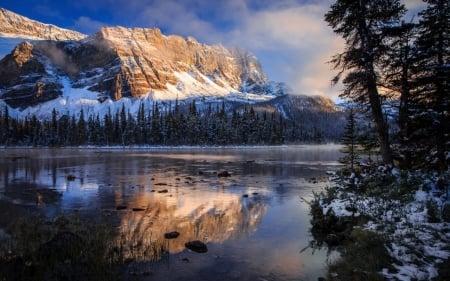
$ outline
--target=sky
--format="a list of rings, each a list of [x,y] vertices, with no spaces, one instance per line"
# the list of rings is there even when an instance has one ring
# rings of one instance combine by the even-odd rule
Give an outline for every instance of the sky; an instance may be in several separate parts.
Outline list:
[[[247,49],[259,59],[270,80],[286,83],[292,89],[294,94],[319,95],[326,96],[336,100],[342,86],[331,87],[331,80],[335,72],[327,62],[343,48],[343,40],[334,34],[324,20],[324,15],[335,1],[331,0],[76,0],[2,0],[0,6],[32,19],[89,34],[95,33],[103,26],[116,26],[152,28],[157,27],[166,35],[174,34],[194,37],[200,42],[208,44],[219,44],[229,47],[235,47]],[[405,5],[413,11],[423,6],[422,0],[404,0]]]

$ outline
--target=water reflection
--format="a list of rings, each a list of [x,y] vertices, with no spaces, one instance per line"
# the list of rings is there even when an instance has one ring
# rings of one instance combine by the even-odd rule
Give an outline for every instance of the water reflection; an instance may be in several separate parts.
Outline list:
[[[210,280],[219,273],[228,279],[251,280],[298,280],[299,276],[306,280],[311,276],[317,276],[323,268],[325,258],[319,254],[313,257],[308,253],[299,253],[309,241],[309,225],[308,208],[298,198],[311,196],[311,190],[326,185],[324,171],[335,168],[339,154],[337,146],[297,146],[293,147],[156,149],[137,150],[51,149],[12,149],[0,150],[0,204],[14,211],[0,212],[0,228],[4,228],[11,221],[32,211],[41,213],[50,219],[58,214],[76,212],[82,216],[112,221],[119,229],[118,242],[130,245],[127,256],[141,262],[163,258],[151,264],[152,280]],[[208,244],[209,252],[203,255],[197,255],[185,250],[184,243],[192,240],[200,240]],[[166,258],[149,254],[150,248],[163,248],[171,253],[170,270]],[[169,241],[164,238],[164,232],[179,231],[180,237]],[[228,171],[232,177],[221,178],[216,175],[221,171]]]
[[[182,252],[186,242],[194,240],[219,243],[231,238],[244,237],[255,231],[268,207],[262,195],[245,198],[236,194],[212,192],[197,190],[184,191],[183,189],[172,189],[167,193],[162,193],[142,191],[135,194],[129,201],[129,206],[133,206],[137,211],[133,211],[130,207],[121,212],[120,218],[121,232],[134,241],[145,241],[147,236],[158,239],[164,237],[164,233],[178,231],[181,235],[176,239],[171,240],[167,250],[172,253]],[[169,242],[164,240],[160,243]]]

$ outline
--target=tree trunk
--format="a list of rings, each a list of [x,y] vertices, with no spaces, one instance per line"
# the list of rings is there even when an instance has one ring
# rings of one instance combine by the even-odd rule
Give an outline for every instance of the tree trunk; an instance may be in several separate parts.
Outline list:
[[[409,144],[409,132],[410,128],[409,121],[409,110],[410,90],[408,78],[408,70],[409,68],[407,63],[405,63],[402,68],[401,85],[401,90],[399,112],[399,116],[398,121],[400,141],[401,147],[406,148],[403,152],[403,160],[402,158],[404,168],[411,168],[411,154]],[[409,59],[405,57],[405,60]]]
[[[378,91],[376,84],[376,78],[375,74],[372,74],[367,84],[368,88],[369,101],[374,122],[376,131],[378,136],[380,146],[380,150],[383,163],[387,165],[392,165],[393,162],[388,133],[388,129],[387,125],[383,116],[380,97]]]

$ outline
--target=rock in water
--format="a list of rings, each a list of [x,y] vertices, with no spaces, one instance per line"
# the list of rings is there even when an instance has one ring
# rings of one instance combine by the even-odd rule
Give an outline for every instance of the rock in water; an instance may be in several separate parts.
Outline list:
[[[218,176],[219,177],[229,177],[232,175],[227,171],[223,171],[219,173]]]
[[[180,234],[179,232],[175,231],[171,232],[169,232],[164,234],[164,237],[167,239],[173,239],[177,238]]]
[[[190,250],[199,253],[206,253],[208,250],[206,244],[198,240],[193,240],[195,241],[192,241],[185,243],[185,247]]]

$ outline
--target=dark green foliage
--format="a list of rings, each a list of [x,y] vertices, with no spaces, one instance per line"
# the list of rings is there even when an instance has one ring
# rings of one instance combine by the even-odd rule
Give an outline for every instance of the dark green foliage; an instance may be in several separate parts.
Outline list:
[[[450,3],[446,0],[428,0],[426,9],[420,13],[421,18],[419,24],[419,35],[417,40],[418,56],[418,67],[414,70],[415,81],[414,95],[412,95],[412,101],[411,116],[413,117],[411,137],[418,151],[418,155],[427,165],[435,164],[437,169],[445,171],[448,166],[446,155],[448,152],[450,140],[450,113],[449,109],[450,103]]]
[[[382,97],[379,92],[379,75],[376,67],[381,64],[383,56],[386,52],[385,40],[388,36],[383,30],[397,22],[405,11],[404,6],[397,0],[363,0],[359,1],[347,0],[338,0],[331,7],[329,11],[325,16],[325,20],[332,28],[335,33],[342,36],[346,43],[344,51],[334,57],[331,62],[339,72],[333,80],[336,84],[344,74],[343,84],[345,88],[341,96],[363,105],[368,105],[374,122],[379,141],[382,159],[385,164],[392,164],[392,155],[388,132],[388,127],[382,111]]]
[[[58,146],[97,145],[244,145],[270,145],[300,142],[313,142],[336,141],[340,136],[339,130],[332,131],[328,129],[329,123],[339,124],[340,113],[312,113],[310,119],[304,118],[306,122],[294,122],[286,119],[280,114],[274,112],[269,115],[265,112],[256,112],[253,107],[245,108],[241,111],[233,110],[232,115],[227,115],[224,103],[214,109],[211,105],[203,110],[198,109],[195,101],[191,102],[187,112],[183,113],[177,100],[174,107],[164,107],[157,103],[147,110],[142,103],[135,117],[123,106],[116,112],[107,112],[104,116],[92,115],[86,116],[82,109],[77,116],[58,115],[55,109],[52,113],[51,120],[39,120],[33,115],[31,119],[15,120],[10,118],[6,106],[0,116],[0,144],[7,145]]]
[[[331,61],[339,72],[332,81],[336,82],[342,79],[345,87],[341,97],[351,100],[361,109],[370,112],[373,125],[365,135],[369,136],[376,132],[377,142],[373,137],[360,139],[362,145],[371,150],[378,145],[382,159],[385,164],[395,164],[402,168],[414,168],[438,170],[442,173],[447,170],[449,163],[448,153],[450,142],[450,2],[445,0],[426,0],[427,7],[418,14],[419,21],[401,18],[406,12],[400,1],[374,0],[353,1],[349,0],[338,0],[330,7],[330,11],[325,16],[325,20],[335,32],[343,37],[346,43],[344,51],[334,57]],[[396,102],[398,117],[393,125],[392,111],[383,106],[388,100]]]
[[[344,146],[341,151],[345,155],[339,161],[349,167],[352,174],[355,170],[355,167],[357,160],[359,157],[357,153],[358,138],[356,124],[354,108],[350,108],[348,114],[347,119],[347,123],[341,142]]]

